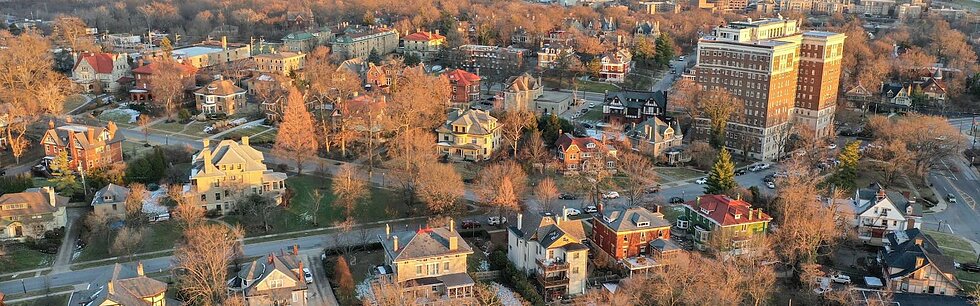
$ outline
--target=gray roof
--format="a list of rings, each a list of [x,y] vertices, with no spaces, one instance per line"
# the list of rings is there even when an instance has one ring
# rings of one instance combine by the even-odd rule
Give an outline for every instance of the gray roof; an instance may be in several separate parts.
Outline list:
[[[664,219],[663,214],[659,213],[651,212],[645,208],[641,207],[620,207],[616,208],[609,208],[605,209],[602,220],[597,220],[617,233],[621,232],[664,227],[671,227],[670,223]],[[639,225],[644,223],[648,224],[641,226]]]
[[[923,233],[918,229],[909,229],[911,230],[896,231],[886,235],[889,245],[883,253],[883,260],[886,267],[893,268],[903,269],[900,271],[887,276],[890,278],[903,277],[931,264],[944,273],[955,273],[954,263],[952,258],[943,254],[942,250],[938,248],[936,241],[931,237]],[[923,266],[916,266],[917,259],[923,259]],[[959,287],[959,282],[954,278],[950,278],[951,282]],[[917,239],[921,239],[921,244],[916,243]]]
[[[455,288],[462,287],[471,286],[475,284],[474,280],[470,277],[468,273],[456,273],[436,277],[443,283],[446,288]]]
[[[657,116],[653,116],[644,121],[628,132],[628,136],[633,138],[640,139],[657,143],[664,141],[664,133],[668,128],[672,128],[675,135],[680,135],[682,134],[677,121],[675,120],[666,120]]]
[[[410,231],[394,233],[388,238],[382,237],[381,241],[386,252],[396,261],[425,258],[453,254],[472,254],[473,250],[464,240],[457,231],[446,228],[426,228],[415,231]],[[449,250],[449,243],[450,237],[456,237],[458,246],[456,250]],[[394,250],[394,237],[398,237],[399,245],[398,251]]]
[[[661,112],[666,111],[667,103],[666,92],[662,91],[653,92],[649,91],[643,91],[625,90],[627,91],[610,92],[605,94],[605,103],[607,104],[617,98],[624,106],[631,108],[641,108],[648,103],[654,103],[660,108]]]
[[[129,197],[130,189],[128,188],[110,183],[110,184],[96,192],[92,204],[97,205],[108,203],[116,203],[123,202]],[[109,202],[106,202],[105,198],[106,196],[110,197]]]
[[[650,242],[650,246],[662,252],[681,250],[681,247],[671,240],[669,239],[657,238],[659,239],[654,240]]]
[[[537,240],[541,246],[547,248],[564,236],[567,235],[579,241],[586,239],[582,220],[557,220],[555,216],[550,213],[542,213],[540,214],[530,214],[522,216],[521,229],[515,224],[509,228],[512,234],[519,236],[524,240]]]
[[[495,128],[491,128],[498,120],[486,111],[469,109],[467,110],[457,110],[450,111],[448,115],[447,123],[437,129],[438,132],[447,133],[452,133],[452,125],[462,125],[468,127],[466,134],[481,135],[491,134]]]
[[[921,206],[905,197],[902,193],[894,191],[887,190],[877,182],[866,188],[857,189],[857,200],[861,200],[868,201],[866,205],[857,207],[855,213],[860,214],[864,213],[878,202],[877,197],[880,191],[884,191],[885,197],[898,209],[900,214],[905,216],[909,206],[912,206],[912,214],[916,216],[921,216],[922,214]]]

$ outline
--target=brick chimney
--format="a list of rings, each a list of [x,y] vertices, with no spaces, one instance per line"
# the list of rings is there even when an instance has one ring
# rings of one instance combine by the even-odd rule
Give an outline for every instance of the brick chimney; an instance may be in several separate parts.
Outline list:
[[[137,263],[137,275],[140,276],[144,276],[144,267],[141,261]]]
[[[450,232],[454,232],[455,230],[455,223],[454,219],[450,219],[449,222],[449,230]],[[455,238],[454,236],[453,240]]]
[[[222,36],[221,39],[221,46],[223,50],[227,50],[228,48],[227,42],[227,38],[226,36]]]
[[[271,264],[272,263],[273,263],[274,254],[270,252],[270,253],[267,258],[267,262]]]
[[[109,294],[115,294],[114,285],[113,286],[113,281],[109,281],[108,283],[107,281],[107,290]]]
[[[53,188],[49,186],[41,187],[41,191],[45,193],[46,194],[48,198],[48,202],[52,207],[56,206],[56,194],[54,188]]]
[[[299,250],[298,244],[294,244],[293,247],[293,255],[300,255],[298,254]]]
[[[250,140],[249,136],[242,136],[241,139],[241,144],[245,146],[249,146],[250,145],[249,140]]]
[[[393,251],[395,252],[399,251],[398,237],[396,236],[392,236],[393,246]]]
[[[302,261],[299,261],[298,266],[298,276],[299,280],[301,283],[305,283],[306,282],[305,278],[305,274],[303,268],[304,268],[303,263]]]
[[[517,227],[519,230],[523,230],[522,223],[522,213],[518,213],[517,218]]]

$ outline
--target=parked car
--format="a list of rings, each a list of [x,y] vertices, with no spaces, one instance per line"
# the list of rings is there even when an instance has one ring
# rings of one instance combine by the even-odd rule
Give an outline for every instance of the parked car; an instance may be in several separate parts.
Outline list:
[[[969,272],[980,272],[980,265],[969,263],[963,263],[961,264],[960,265],[960,269]]]
[[[769,169],[771,166],[771,164],[767,163],[762,163],[758,165],[762,168],[759,168],[763,170],[765,169]]]
[[[680,61],[684,61],[686,58],[686,56],[682,56],[684,55],[680,56],[679,56],[678,60]]]
[[[620,195],[618,192],[614,191],[610,191],[602,195],[602,198],[607,199],[615,199],[620,197]]]
[[[674,204],[684,203],[684,199],[680,197],[672,197],[671,199],[670,197],[669,203]]]
[[[839,274],[839,273],[830,276],[830,280],[835,283],[844,284],[850,284],[851,282],[851,278],[847,275]]]
[[[832,143],[827,146],[828,149],[832,150],[837,149],[837,145]]]
[[[471,229],[478,228],[482,225],[480,223],[474,220],[468,219],[461,221],[461,228],[464,229]]]
[[[581,214],[582,213],[580,210],[573,208],[566,208],[565,211],[565,215],[570,216],[577,216]]]
[[[506,217],[490,216],[492,217],[488,217],[488,221],[487,224],[492,226],[496,225],[500,225],[506,223],[507,223],[507,221]]]
[[[584,212],[589,213],[597,213],[598,211],[597,207],[593,205],[589,205],[584,208]]]
[[[775,189],[775,185],[774,182],[770,181],[767,181],[766,184],[767,188],[771,189]]]
[[[707,180],[706,176],[698,179],[695,181],[697,184],[706,184]]]
[[[947,194],[947,195],[946,199],[948,203],[956,203],[956,197],[952,194]]]
[[[589,106],[589,108],[593,108],[597,105],[594,103],[590,103]]]
[[[651,187],[646,189],[645,192],[646,193],[656,193],[660,192],[661,188],[661,186],[659,183],[657,186]]]
[[[563,193],[559,195],[558,198],[564,200],[575,200],[579,198],[575,195],[566,193]]]
[[[313,283],[313,274],[312,274],[310,269],[308,268],[303,268],[303,271],[305,279],[307,284],[309,284]]]
[[[816,294],[821,295],[827,292],[829,292],[833,290],[829,287],[824,288],[822,287],[816,287],[818,288],[814,288],[813,290]]]
[[[738,169],[734,171],[734,173],[736,176],[740,176],[745,174],[747,173],[746,169],[742,168],[744,169]]]

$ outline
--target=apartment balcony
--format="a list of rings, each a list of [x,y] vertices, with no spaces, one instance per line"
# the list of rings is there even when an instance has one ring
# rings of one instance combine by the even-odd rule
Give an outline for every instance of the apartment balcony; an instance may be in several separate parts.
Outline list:
[[[569,265],[567,262],[557,261],[555,260],[543,261],[539,259],[535,259],[537,265],[546,273],[551,272],[566,271],[569,269]]]
[[[569,280],[566,275],[562,274],[559,276],[544,276],[547,274],[539,274],[537,277],[538,282],[545,288],[549,288],[565,286],[569,286]]]

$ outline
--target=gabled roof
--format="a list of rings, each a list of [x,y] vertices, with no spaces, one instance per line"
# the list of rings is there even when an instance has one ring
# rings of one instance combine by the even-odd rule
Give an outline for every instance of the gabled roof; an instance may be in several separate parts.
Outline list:
[[[482,79],[477,75],[466,71],[461,69],[454,69],[447,72],[446,73],[447,78],[452,82],[454,82],[457,84],[467,86],[471,85],[476,82],[478,82]]]
[[[238,94],[243,94],[247,91],[237,86],[230,80],[221,79],[219,80],[215,80],[207,85],[195,91],[195,94],[207,95],[222,96],[228,96]]]
[[[863,86],[864,85],[859,84],[857,85],[846,92],[845,95],[854,96],[870,96],[873,94],[868,90]]]
[[[111,121],[104,127],[96,127],[69,123],[69,124],[48,129],[42,139],[42,143],[49,141],[60,147],[68,146],[71,139],[74,139],[81,148],[86,149],[90,149],[122,141],[124,138],[122,133],[117,133],[118,129],[115,123]],[[108,138],[103,139],[103,132],[108,132]],[[52,120],[48,127],[55,126]]]
[[[526,91],[537,89],[541,87],[541,85],[538,79],[525,72],[521,75],[515,76],[508,78],[507,83],[508,84],[507,91],[513,92],[517,92]]]
[[[124,202],[128,197],[131,189],[111,183],[95,193],[92,204],[95,205],[105,204],[105,197],[107,196],[111,198],[113,203]]]
[[[907,214],[909,206],[912,206],[912,213],[921,216],[921,208],[913,201],[909,201],[905,196],[898,192],[887,190],[878,183],[875,183],[867,188],[861,188],[856,191],[856,196],[854,200],[855,213],[859,215],[880,204],[885,204],[890,203],[897,211],[904,218]]]
[[[270,276],[277,273],[284,275],[296,284],[292,287],[281,287],[268,290],[269,291],[281,291],[290,292],[298,290],[304,290],[308,287],[300,271],[301,260],[298,256],[291,253],[285,254],[280,255],[270,254],[265,257],[261,257],[251,262],[246,268],[242,270],[240,277],[249,281],[245,290],[246,296],[261,295],[266,293],[257,290],[257,285],[262,283]]]
[[[669,222],[665,220],[663,214],[650,211],[642,207],[610,207],[604,209],[603,217],[596,220],[617,233],[641,230],[649,230],[672,226]]]
[[[437,33],[430,32],[426,31],[418,31],[420,32],[413,33],[408,35],[403,38],[404,40],[413,41],[430,41],[443,39],[443,41],[446,37]]]
[[[381,241],[385,250],[394,262],[457,254],[472,254],[473,250],[464,240],[457,231],[447,228],[424,228],[417,231],[410,231],[394,233],[389,237],[382,237]],[[455,237],[457,244],[456,250],[450,250],[450,238]],[[399,246],[395,251],[394,244],[395,236],[398,240]]]
[[[610,151],[608,147],[600,141],[592,137],[575,137],[568,133],[564,133],[556,140],[555,144],[559,150],[566,151],[574,145],[582,152],[605,152]]]
[[[614,101],[618,101],[628,108],[641,108],[648,103],[654,103],[662,110],[666,110],[667,104],[666,92],[662,91],[655,92],[647,91],[643,91],[625,90],[627,91],[610,92],[605,94],[605,103],[608,104]]]
[[[750,204],[740,199],[733,199],[725,195],[704,195],[699,197],[694,201],[690,201],[684,204],[688,208],[692,210],[696,213],[710,219],[715,223],[723,227],[748,223],[765,222],[772,221],[771,217],[763,212],[759,209],[752,209]]]
[[[108,53],[82,53],[80,56],[74,67],[77,69],[82,62],[86,62],[99,74],[111,74],[114,69],[114,63],[116,55]]]
[[[652,116],[638,125],[628,133],[629,137],[651,141],[657,143],[665,141],[664,136],[668,129],[672,130],[675,136],[675,137],[681,135],[681,131],[677,122],[672,120],[673,126],[669,123],[657,116]]]
[[[536,240],[543,248],[549,248],[563,237],[568,237],[573,240],[566,247],[577,249],[586,236],[582,220],[562,220],[550,213],[541,213],[539,214],[528,214],[526,218],[521,217],[520,228],[515,224],[509,227],[510,232],[524,240]]]
[[[57,211],[59,207],[63,207],[68,204],[69,198],[54,194],[53,189],[48,189],[52,187],[44,187],[42,188],[31,188],[19,193],[9,193],[0,195],[0,219],[4,219],[15,216],[23,216],[53,213]],[[53,194],[54,204],[51,200]],[[18,204],[26,204],[24,207]]]
[[[277,51],[273,53],[266,53],[260,54],[253,56],[256,58],[282,59],[285,59],[297,57],[304,57],[307,55],[301,52],[281,51]]]
[[[496,128],[497,119],[492,116],[488,111],[469,109],[464,111],[458,110],[451,111],[448,116],[447,124],[444,125],[437,129],[438,132],[447,133],[453,133],[452,126],[459,125],[468,127],[466,134],[481,135],[491,134]]]
[[[896,231],[886,234],[889,243],[882,257],[884,263],[887,267],[901,269],[901,271],[888,275],[889,278],[903,277],[927,266],[932,265],[942,272],[944,277],[960,289],[961,286],[955,277],[947,277],[945,273],[951,274],[955,273],[954,261],[951,257],[944,255],[935,240],[918,229],[908,229],[910,230]],[[922,258],[922,266],[917,266],[917,260]]]
[[[264,163],[264,157],[263,153],[248,145],[241,144],[233,140],[223,140],[216,144],[212,144],[208,139],[202,151],[195,155],[192,162],[194,168],[192,171],[192,177],[199,175],[212,176],[210,175],[223,176],[224,172],[220,170],[219,165],[238,164],[242,164],[242,171],[266,171],[267,167]],[[206,155],[209,159],[214,168],[205,167],[205,159]]]
[[[108,301],[115,305],[149,306],[153,304],[143,299],[164,294],[167,289],[167,284],[163,282],[150,278],[142,274],[142,263],[138,263],[136,271],[126,268],[121,264],[116,263],[113,267],[110,278],[106,284],[86,291],[77,292],[76,296],[81,296],[80,301],[86,305],[100,305]]]

